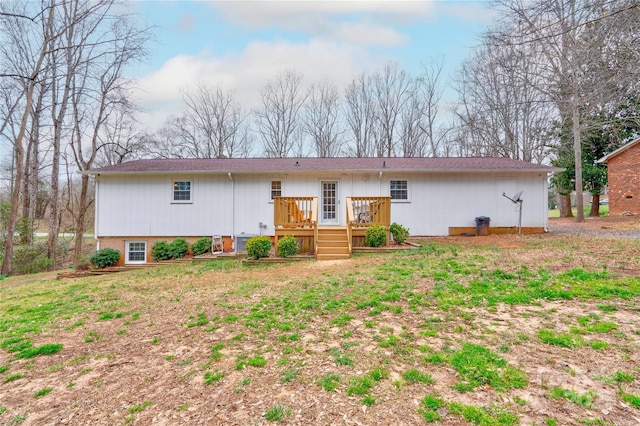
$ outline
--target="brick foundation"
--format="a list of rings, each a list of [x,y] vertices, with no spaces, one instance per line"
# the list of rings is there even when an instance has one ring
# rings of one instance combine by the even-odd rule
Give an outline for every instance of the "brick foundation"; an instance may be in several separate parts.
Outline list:
[[[133,241],[146,242],[146,255],[147,263],[153,262],[151,254],[151,248],[156,242],[161,241],[171,242],[178,237],[138,237],[133,236],[129,237],[99,237],[100,247],[101,249],[110,248],[120,251],[121,256],[117,266],[125,266],[125,241]],[[223,236],[223,241],[224,251],[228,252],[232,251],[232,241],[230,236]],[[201,237],[182,237],[191,245]]]

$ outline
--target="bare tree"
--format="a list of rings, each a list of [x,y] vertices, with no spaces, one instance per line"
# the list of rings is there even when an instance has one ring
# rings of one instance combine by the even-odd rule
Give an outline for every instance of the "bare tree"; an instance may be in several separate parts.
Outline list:
[[[47,4],[42,4],[41,12],[37,15],[40,19],[42,31],[40,35],[40,41],[37,54],[33,57],[37,58],[28,75],[18,75],[18,77],[27,78],[27,88],[25,94],[25,103],[20,122],[19,131],[13,144],[16,164],[15,171],[15,176],[7,234],[5,242],[5,250],[1,274],[9,274],[12,269],[12,261],[14,240],[22,180],[24,176],[24,140],[30,112],[31,112],[34,94],[42,66],[46,56],[49,43],[60,35],[53,30],[54,7]],[[20,36],[13,31],[20,27],[25,17],[16,17],[2,9],[2,26],[15,36],[14,40]]]
[[[104,166],[119,164],[123,162],[138,159],[145,155],[150,151],[153,144],[153,138],[148,134],[138,128],[138,124],[132,118],[130,111],[123,109],[115,109],[108,119],[103,124],[102,131],[100,136],[100,147],[97,158],[95,160],[95,165]]]
[[[482,155],[507,157],[521,160],[542,162],[549,154],[548,131],[555,116],[552,104],[544,92],[540,90],[544,77],[537,73],[536,52],[528,46],[515,46],[506,42],[497,45],[492,43],[493,32],[489,32],[485,37],[485,43],[463,64],[458,82],[459,104],[456,111],[459,128],[458,139],[459,147],[464,155]]]
[[[399,124],[403,110],[411,97],[412,93],[412,84],[411,79],[405,71],[400,69],[397,65],[389,63],[384,66],[382,70],[373,75],[373,84],[375,96],[377,103],[377,120],[380,126],[381,133],[378,142],[377,151],[377,155],[391,157],[395,155],[398,142]]]
[[[441,152],[445,138],[450,129],[444,125],[438,125],[440,105],[444,89],[444,84],[442,81],[442,72],[444,61],[443,57],[436,57],[422,63],[422,72],[417,78],[417,85],[415,97],[422,99],[422,112],[421,129],[426,135],[428,146],[429,155],[436,158]]]
[[[518,44],[535,46],[545,60],[538,62],[539,73],[547,78],[550,97],[556,104],[562,122],[571,123],[575,167],[576,221],[584,222],[583,201],[582,151],[582,139],[585,128],[581,112],[597,103],[604,103],[608,97],[615,94],[615,87],[626,84],[637,84],[638,79],[637,62],[638,55],[637,42],[637,32],[628,32],[629,28],[637,28],[640,5],[636,2],[622,0],[614,2],[603,0],[590,1],[584,0],[541,0],[530,2],[518,1],[501,1],[507,22],[518,23],[522,30],[515,33],[511,24],[499,39],[503,41],[509,39]],[[627,55],[626,64],[596,75],[589,74],[603,58],[602,53],[611,49]]]
[[[316,157],[333,157],[341,155],[340,137],[342,133],[340,126],[340,114],[338,90],[336,86],[325,79],[323,82],[312,85],[305,108],[305,118],[304,122],[306,132],[312,137],[315,150]]]
[[[350,82],[345,91],[345,117],[352,144],[349,150],[349,154],[356,157],[371,157],[375,156],[376,150],[376,102],[371,87],[371,78],[364,74],[360,74]]]
[[[187,108],[185,115],[185,124],[190,128],[193,135],[190,142],[199,145],[193,149],[199,153],[198,157],[209,158],[229,158],[241,156],[245,152],[251,149],[245,126],[246,115],[234,97],[234,93],[224,91],[221,86],[214,88],[200,85],[194,92],[183,91],[183,99]]]
[[[278,75],[274,81],[268,83],[262,93],[262,107],[256,112],[258,131],[263,142],[266,157],[275,158],[284,158],[289,156],[296,147],[301,151],[302,135],[301,110],[307,98],[307,94],[303,92],[302,83],[302,75],[294,71],[287,71]]]
[[[101,8],[94,11],[83,22],[81,39],[90,42],[78,43],[73,51],[74,59],[77,63],[70,80],[71,102],[73,130],[69,147],[76,167],[80,171],[85,171],[91,168],[98,157],[99,151],[110,142],[110,124],[133,112],[135,108],[129,99],[130,87],[129,82],[122,76],[126,65],[145,56],[145,44],[149,37],[148,29],[141,29],[134,25],[126,15],[112,15],[112,1],[104,1]],[[87,210],[93,202],[89,188],[89,176],[82,173],[77,203],[67,205],[67,210],[73,215],[75,224],[74,229],[75,236],[74,257],[77,265],[82,261],[82,244]]]

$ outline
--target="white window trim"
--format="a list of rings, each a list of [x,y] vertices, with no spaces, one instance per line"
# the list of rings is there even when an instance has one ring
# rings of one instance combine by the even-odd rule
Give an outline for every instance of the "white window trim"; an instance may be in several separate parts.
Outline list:
[[[173,178],[170,182],[170,196],[171,204],[192,204],[194,200],[194,180],[187,178]],[[190,182],[190,200],[174,200],[174,186],[175,182]]]
[[[268,182],[269,203],[273,205],[274,200],[272,197],[272,182],[274,181],[278,181],[280,182],[281,190],[281,197],[284,196],[284,180],[281,178],[270,178]]]
[[[133,240],[129,241],[125,241],[125,264],[143,264],[147,263],[147,242],[145,241],[136,240]],[[144,260],[140,261],[130,261],[129,258],[129,247],[131,243],[140,243],[144,244],[145,248],[144,254],[145,252]]]
[[[394,203],[410,203],[411,201],[411,182],[409,179],[403,178],[391,178],[388,183],[389,197],[391,197],[391,181],[406,181],[407,185],[407,199],[395,199],[391,198],[391,202]]]

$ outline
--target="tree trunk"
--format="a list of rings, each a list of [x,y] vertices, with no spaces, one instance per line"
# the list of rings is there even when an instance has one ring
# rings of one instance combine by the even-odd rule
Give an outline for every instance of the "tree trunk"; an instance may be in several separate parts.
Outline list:
[[[589,217],[599,217],[600,198],[600,194],[592,194],[592,198],[591,209],[589,215]]]
[[[571,197],[570,193],[565,195],[559,195],[558,198],[558,202],[560,213],[560,217],[565,218],[569,217],[573,217],[573,215],[571,207]]]
[[[576,222],[584,222],[583,195],[582,168],[582,151],[581,140],[580,117],[579,109],[577,104],[578,100],[578,96],[574,94],[572,98],[572,125],[574,144],[575,176],[576,207],[577,211],[576,218]]]
[[[25,103],[25,108],[21,120],[20,128],[14,146],[16,162],[15,174],[15,178],[13,190],[7,236],[5,244],[5,250],[1,274],[5,275],[10,273],[12,269],[12,261],[14,241],[14,235],[16,227],[22,182],[24,171],[23,167],[24,157],[24,153],[23,140],[26,132],[26,128],[33,101],[33,95],[42,64],[46,55],[54,13],[54,8],[51,6],[45,27],[45,33],[39,56],[29,80]]]
[[[77,267],[83,263],[82,249],[83,245],[83,236],[85,229],[86,212],[88,207],[87,196],[88,198],[89,176],[84,173],[81,178],[81,188],[79,204],[79,209],[77,217],[75,229],[74,254],[74,263]]]

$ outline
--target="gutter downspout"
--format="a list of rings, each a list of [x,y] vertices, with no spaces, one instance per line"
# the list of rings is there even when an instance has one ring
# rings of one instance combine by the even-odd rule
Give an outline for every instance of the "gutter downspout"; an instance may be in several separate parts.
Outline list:
[[[231,181],[231,199],[232,211],[231,209],[232,215],[232,230],[231,235],[232,245],[232,249],[234,252],[236,248],[235,239],[235,187],[233,178],[231,172],[228,172],[228,177]]]
[[[381,181],[383,173],[381,170],[379,173],[379,191],[378,196],[382,196],[381,193]]]
[[[99,175],[96,175],[95,180],[95,203],[94,226],[94,238],[96,241],[96,250],[100,250],[99,230],[98,227],[99,219],[98,221],[99,215]]]

